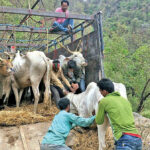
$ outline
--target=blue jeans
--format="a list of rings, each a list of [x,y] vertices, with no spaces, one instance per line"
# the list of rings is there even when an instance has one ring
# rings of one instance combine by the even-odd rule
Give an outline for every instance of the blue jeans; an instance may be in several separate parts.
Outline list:
[[[128,135],[123,135],[116,143],[116,150],[142,150],[142,142],[141,138],[136,137]]]
[[[81,78],[79,87],[82,93],[83,92],[85,91],[85,80],[82,78]]]
[[[56,29],[55,31],[60,31],[67,32],[68,30],[68,28],[67,28],[69,24],[72,28],[73,30],[74,26],[74,20],[72,19],[67,19],[61,24],[56,21],[53,23],[53,27],[57,28]]]

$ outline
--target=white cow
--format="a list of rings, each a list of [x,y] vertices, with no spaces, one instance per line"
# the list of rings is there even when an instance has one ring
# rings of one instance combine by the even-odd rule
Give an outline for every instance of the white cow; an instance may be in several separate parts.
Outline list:
[[[71,109],[69,110],[73,113],[77,113],[79,116],[84,117],[89,117],[91,116],[93,111],[95,110],[97,113],[98,108],[98,104],[99,102],[103,97],[100,92],[98,87],[96,83],[92,82],[87,86],[87,90],[80,94],[77,94],[69,93],[66,97],[70,99],[71,105]],[[98,132],[99,146],[99,150],[103,150],[106,147],[105,142],[105,134],[107,129],[109,125],[109,122],[107,117],[105,116],[104,124],[96,126],[98,127]],[[117,91],[125,98],[127,98],[126,90],[125,86],[121,83],[114,83],[115,91]]]
[[[83,69],[83,73],[85,73],[85,66],[87,66],[87,63],[85,59],[82,54],[82,49],[81,48],[79,49],[81,42],[80,40],[75,51],[71,51],[68,47],[66,47],[60,43],[59,43],[61,47],[67,50],[71,55],[72,56],[66,57],[64,55],[60,55],[59,57],[60,65],[62,66],[66,65],[69,60],[74,60],[79,68],[82,67]]]
[[[27,52],[25,55],[21,56],[22,55],[18,52],[12,63],[13,63],[13,66],[14,74],[12,78],[12,88],[14,92],[16,100],[16,104],[18,108],[19,107],[20,101],[23,91],[24,88],[31,86],[33,91],[35,101],[34,104],[34,112],[36,113],[38,103],[40,95],[39,90],[39,85],[42,79],[43,81],[45,86],[44,101],[46,104],[50,98],[50,87],[49,89],[50,81],[50,72],[52,64],[51,60],[47,58],[43,52],[38,51],[34,51],[32,52]],[[19,94],[18,92],[19,90]]]

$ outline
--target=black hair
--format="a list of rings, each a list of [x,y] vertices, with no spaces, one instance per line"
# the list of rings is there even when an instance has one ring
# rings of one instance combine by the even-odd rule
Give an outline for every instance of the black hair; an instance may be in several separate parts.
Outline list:
[[[68,7],[69,5],[69,1],[67,0],[62,0],[61,2],[61,6],[63,3],[67,3]]]
[[[105,90],[110,93],[114,92],[114,84],[113,83],[110,79],[104,78],[100,80],[97,84],[97,85],[99,88],[99,89],[103,91],[104,90]]]
[[[58,101],[58,106],[60,110],[65,110],[68,106],[69,104],[70,106],[70,102],[68,98],[61,98],[59,102]]]
[[[68,63],[68,68],[72,68],[73,69],[77,67],[75,66],[77,66],[75,61],[73,60],[69,60]]]
[[[61,62],[57,59],[56,59],[52,61],[54,62],[52,63],[55,63],[59,64]]]

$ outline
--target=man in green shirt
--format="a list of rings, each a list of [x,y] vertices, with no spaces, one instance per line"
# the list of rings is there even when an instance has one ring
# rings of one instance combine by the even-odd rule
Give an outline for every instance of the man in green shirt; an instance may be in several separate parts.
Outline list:
[[[100,80],[97,84],[99,88],[101,93],[104,97],[100,102],[99,105],[98,111],[96,117],[96,123],[100,125],[103,124],[104,120],[104,116],[107,114],[110,123],[113,131],[114,139],[115,137],[116,150],[142,150],[142,143],[141,136],[139,135],[137,130],[135,126],[134,119],[131,106],[128,100],[127,100],[120,96],[121,95],[117,92],[114,92],[114,85],[111,80],[107,79],[103,78],[105,79]]]

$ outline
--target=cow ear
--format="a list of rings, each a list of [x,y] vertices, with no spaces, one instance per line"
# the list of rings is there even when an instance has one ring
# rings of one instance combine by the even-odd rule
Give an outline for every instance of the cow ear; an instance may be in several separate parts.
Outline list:
[[[81,65],[84,67],[85,67],[89,64],[86,62],[85,62]]]
[[[71,59],[68,57],[66,57],[65,60],[68,61]]]

